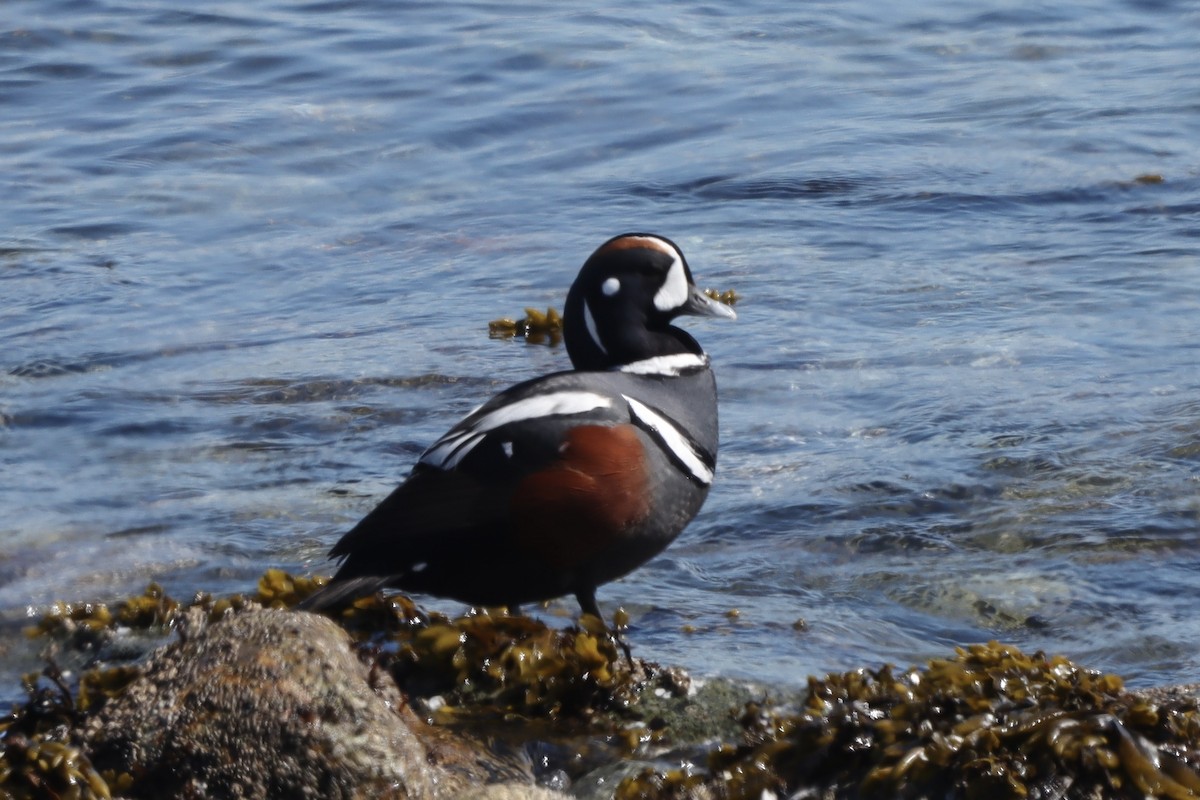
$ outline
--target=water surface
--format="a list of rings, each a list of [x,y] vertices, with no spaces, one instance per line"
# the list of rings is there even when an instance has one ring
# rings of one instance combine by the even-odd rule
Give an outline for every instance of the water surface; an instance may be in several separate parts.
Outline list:
[[[158,579],[172,595],[246,590],[266,566],[325,571],[324,550],[404,476],[423,447],[496,389],[567,364],[564,350],[486,338],[488,319],[556,305],[588,252],[623,230],[655,230],[679,242],[702,284],[742,294],[737,323],[686,322],[713,356],[720,381],[723,441],[717,480],[704,512],[662,558],[599,593],[602,605],[630,610],[639,653],[705,671],[798,685],[807,673],[945,654],[952,645],[995,638],[1061,653],[1141,685],[1198,679],[1200,584],[1200,160],[1200,17],[1189,3],[1096,1],[1044,8],[945,2],[694,5],[573,10],[536,4],[213,3],[194,13],[165,4],[17,0],[0,9],[0,604],[4,686],[37,661],[15,631],[54,598],[119,599]]]

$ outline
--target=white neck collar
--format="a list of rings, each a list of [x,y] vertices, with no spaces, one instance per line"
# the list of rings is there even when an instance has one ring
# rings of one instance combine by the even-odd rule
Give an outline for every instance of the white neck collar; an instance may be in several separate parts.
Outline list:
[[[677,376],[686,371],[709,367],[709,357],[705,354],[684,353],[662,356],[658,356],[629,363],[618,367],[617,371],[630,374],[647,375]]]

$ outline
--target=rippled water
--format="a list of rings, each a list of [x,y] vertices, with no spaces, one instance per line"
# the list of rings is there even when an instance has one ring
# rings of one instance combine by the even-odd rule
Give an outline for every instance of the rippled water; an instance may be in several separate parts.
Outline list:
[[[27,612],[55,598],[117,599],[159,579],[173,595],[246,589],[266,566],[324,571],[323,551],[406,473],[420,450],[470,408],[503,385],[565,365],[563,350],[486,339],[486,321],[529,305],[558,307],[582,259],[605,237],[631,228],[658,231],[680,242],[702,284],[743,294],[737,323],[688,323],[717,363],[723,414],[719,477],[704,512],[665,556],[599,594],[605,607],[626,606],[640,654],[717,672],[797,684],[809,672],[944,654],[950,645],[995,638],[1056,651],[1142,684],[1196,679],[1200,660],[1200,324],[1200,15],[1190,3],[1102,1],[1025,7],[948,2],[669,5],[645,8],[459,3],[211,3],[192,13],[165,3],[19,1],[0,6],[0,606],[4,686],[35,661],[16,633]]]

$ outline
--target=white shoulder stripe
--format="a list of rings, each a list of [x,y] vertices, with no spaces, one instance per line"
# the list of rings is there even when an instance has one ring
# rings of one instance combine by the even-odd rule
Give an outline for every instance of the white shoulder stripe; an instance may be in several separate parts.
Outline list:
[[[627,395],[621,395],[627,402],[635,419],[654,432],[680,463],[682,463],[694,479],[705,486],[711,485],[713,478],[713,471],[704,461],[691,442],[684,436],[673,422],[637,400]]]
[[[611,408],[614,402],[607,396],[593,392],[577,390],[555,392],[543,395],[535,395],[500,406],[474,422],[470,427],[473,432],[486,432],[506,424],[545,416],[578,414],[601,408]]]
[[[653,375],[676,376],[689,369],[702,368],[709,366],[708,356],[704,354],[683,353],[664,356],[660,356],[629,363],[618,368],[620,372],[641,375]]]
[[[419,459],[420,463],[443,469],[452,469],[492,430],[511,423],[544,417],[586,413],[598,409],[612,407],[613,401],[607,396],[585,391],[562,391],[544,395],[536,395],[501,405],[469,423],[460,423],[426,450]]]

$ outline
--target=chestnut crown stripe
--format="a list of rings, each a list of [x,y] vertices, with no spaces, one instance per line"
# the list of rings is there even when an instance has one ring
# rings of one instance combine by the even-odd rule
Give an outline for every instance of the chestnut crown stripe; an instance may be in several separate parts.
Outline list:
[[[628,234],[614,238],[600,248],[594,255],[615,251],[644,248],[658,251],[676,258],[680,256],[679,251],[661,237],[653,235]]]
[[[474,413],[428,448],[419,459],[420,463],[446,470],[454,469],[457,465],[489,432],[507,424],[545,417],[581,414],[604,408],[612,408],[613,400],[605,395],[584,391],[562,391],[522,399],[504,404],[476,418]]]
[[[632,397],[622,394],[628,404],[632,420],[649,433],[692,480],[706,487],[712,484],[715,458],[700,447],[671,419]]]

